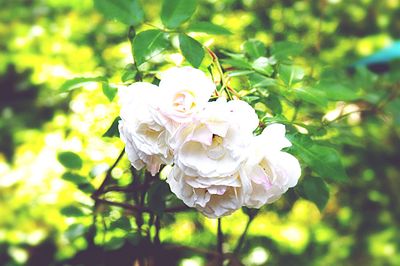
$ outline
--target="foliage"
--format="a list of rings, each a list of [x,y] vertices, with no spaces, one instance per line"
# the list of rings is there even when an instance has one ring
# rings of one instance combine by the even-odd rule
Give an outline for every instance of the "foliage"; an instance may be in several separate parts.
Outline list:
[[[142,80],[158,83],[157,72],[176,64],[191,65],[211,73],[219,85],[219,91],[230,97],[239,97],[255,106],[263,127],[274,122],[286,124],[293,146],[287,150],[302,160],[303,172],[299,185],[280,200],[257,211],[246,209],[222,220],[225,258],[232,264],[259,265],[394,265],[400,264],[398,222],[400,218],[398,190],[399,186],[399,65],[394,60],[388,67],[390,71],[376,74],[365,68],[349,69],[355,61],[389,44],[399,29],[399,1],[393,1],[305,1],[159,1],[107,0],[84,1],[47,0],[31,2],[8,1],[0,11],[2,48],[5,52],[0,54],[1,88],[0,107],[1,119],[0,196],[0,260],[5,265],[110,265],[118,258],[121,265],[131,265],[134,259],[164,264],[218,262],[216,233],[217,221],[207,219],[188,209],[168,191],[164,181],[166,169],[156,179],[130,168],[117,133],[116,86]]]

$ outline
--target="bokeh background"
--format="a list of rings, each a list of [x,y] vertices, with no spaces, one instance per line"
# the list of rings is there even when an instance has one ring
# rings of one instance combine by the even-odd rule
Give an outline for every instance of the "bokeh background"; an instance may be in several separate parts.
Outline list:
[[[330,200],[322,212],[311,202],[298,197],[295,190],[290,190],[285,198],[263,209],[251,223],[242,256],[244,265],[400,265],[400,97],[399,46],[372,64],[360,61],[383,48],[393,46],[400,37],[400,0],[303,0],[299,1],[289,0],[201,0],[196,15],[196,19],[210,21],[228,28],[234,33],[228,36],[197,36],[203,43],[207,43],[215,50],[224,49],[237,51],[246,39],[257,38],[268,46],[277,41],[287,40],[300,43],[306,48],[295,60],[311,72],[318,73],[329,67],[348,78],[348,84],[356,90],[362,85],[369,88],[368,99],[350,99],[351,103],[331,102],[324,111],[325,115],[357,110],[387,95],[387,102],[376,111],[363,113],[355,112],[333,125],[341,130],[334,140],[338,147],[349,177],[349,182],[330,184]],[[103,94],[101,84],[92,83],[68,93],[60,92],[61,85],[68,79],[83,76],[106,76],[118,84],[124,67],[132,61],[126,26],[118,22],[107,20],[95,10],[91,0],[0,0],[0,265],[100,265],[92,258],[101,256],[100,251],[89,253],[91,246],[88,236],[92,222],[91,207],[94,203],[84,191],[61,177],[66,170],[57,159],[57,153],[67,150],[79,154],[84,163],[80,173],[86,177],[95,188],[99,185],[105,171],[119,155],[124,144],[117,138],[102,137],[118,114],[118,106]],[[170,216],[160,233],[161,240],[209,249],[215,249],[216,222],[193,212]],[[119,257],[121,263],[107,264],[107,255],[103,256],[105,265],[132,265],[121,261],[134,247],[135,238],[128,240],[123,229],[132,225],[122,212],[111,209],[103,221],[109,228],[96,235],[95,241],[104,247],[103,253]],[[246,224],[247,217],[241,210],[223,220],[225,239],[224,250],[232,250]],[[207,265],[207,258],[194,254],[178,255],[178,265]],[[146,0],[144,6],[149,20],[158,25],[160,1]],[[373,70],[353,83],[350,68],[357,62]],[[122,185],[129,162],[125,158],[112,172],[114,179]],[[182,60],[181,55],[172,53],[165,56],[167,61],[178,63]],[[81,208],[79,213],[71,207],[78,204]]]

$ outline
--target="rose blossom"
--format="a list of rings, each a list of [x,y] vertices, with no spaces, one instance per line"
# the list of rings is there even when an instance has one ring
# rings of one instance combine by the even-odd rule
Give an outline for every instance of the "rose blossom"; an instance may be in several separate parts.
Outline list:
[[[246,158],[246,152],[252,137],[252,133],[256,128],[258,124],[258,119],[254,110],[245,102],[239,100],[235,100],[227,102],[225,98],[219,98],[217,101],[208,103],[201,112],[197,115],[192,123],[181,127],[173,137],[174,141],[171,143],[174,148],[175,155],[174,158],[175,164],[187,175],[191,176],[210,177],[209,182],[211,186],[215,181],[214,177],[221,177],[233,175],[239,169],[241,164]]]
[[[185,203],[188,207],[194,207],[205,215],[210,218],[216,218],[228,215],[240,208],[243,204],[243,198],[240,180],[237,173],[233,175],[225,177],[215,177],[212,185],[209,184],[209,178],[187,176],[179,167],[174,166],[167,178],[169,184],[172,192]]]
[[[125,149],[131,163],[136,169],[140,169],[146,165],[147,169],[154,175],[159,171],[161,164],[168,164],[172,162],[172,153],[167,143],[169,136],[164,126],[159,124],[154,118],[151,111],[153,107],[157,105],[159,92],[159,87],[145,82],[138,82],[126,87],[120,88],[119,92],[121,109],[120,114],[121,120],[119,126],[121,138],[126,145]]]
[[[212,80],[205,75],[205,73],[197,69],[190,67],[174,67],[162,73],[159,86],[160,98],[161,100],[158,105],[155,114],[159,122],[166,126],[169,131],[172,132],[182,123],[188,123],[192,121],[193,115],[203,108],[207,103],[212,94],[215,90],[215,85]]]
[[[280,124],[273,124],[264,129],[261,135],[255,137],[250,148],[249,157],[240,172],[241,179],[246,188],[245,203],[246,207],[259,208],[263,205],[271,203],[280,198],[280,196],[290,188],[295,186],[301,174],[301,170],[299,162],[295,157],[287,153],[280,150],[291,145],[290,141],[285,136],[285,126]]]
[[[174,164],[167,180],[172,192],[188,206],[196,208],[208,217],[215,218],[228,215],[243,206],[258,208],[276,200],[291,187],[296,185],[301,173],[301,169],[297,158],[281,150],[292,145],[286,137],[284,125],[273,124],[264,129],[260,136],[252,135],[260,122],[253,108],[246,102],[239,100],[228,101],[224,98],[219,98],[213,102],[208,102],[216,86],[202,71],[189,67],[171,68],[162,74],[159,86],[144,82],[138,82],[119,90],[121,108],[119,129],[121,138],[126,145],[125,150],[132,165],[137,169],[145,167],[154,175],[158,173],[162,164]]]

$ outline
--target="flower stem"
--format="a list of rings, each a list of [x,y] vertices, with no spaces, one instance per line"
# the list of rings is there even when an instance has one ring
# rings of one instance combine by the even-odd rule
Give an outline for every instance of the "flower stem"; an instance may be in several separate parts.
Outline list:
[[[222,266],[223,264],[224,259],[223,252],[223,235],[222,231],[221,218],[218,218],[217,236],[217,251],[219,255],[218,261],[218,265]]]
[[[249,216],[249,218],[246,224],[245,228],[238,241],[233,253],[237,255],[240,251],[241,247],[242,247],[247,234],[249,228],[251,223],[254,219],[255,215],[253,216]]]
[[[236,91],[229,87],[229,77],[226,77],[224,73],[218,58],[216,54],[208,48],[206,46],[206,48],[208,52],[212,58],[213,59],[213,63],[216,67],[218,72],[221,79],[221,83],[222,83],[220,91],[225,91],[226,94],[229,100],[231,100],[233,99],[232,94],[238,98],[240,98]]]

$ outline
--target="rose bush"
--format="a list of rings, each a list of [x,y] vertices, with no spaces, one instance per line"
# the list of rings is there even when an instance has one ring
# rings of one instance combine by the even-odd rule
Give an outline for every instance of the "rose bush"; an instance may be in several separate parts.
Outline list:
[[[174,164],[167,178],[171,191],[187,205],[196,208],[209,218],[216,218],[230,214],[243,206],[258,208],[277,199],[291,187],[295,186],[301,174],[300,164],[295,157],[281,150],[292,145],[285,137],[285,126],[280,124],[273,124],[265,128],[261,135],[253,136],[259,124],[256,112],[247,102],[237,99],[227,100],[222,97],[209,101],[216,89],[214,82],[201,71],[190,67],[174,67],[162,73],[159,86],[144,82],[138,82],[120,89],[121,120],[119,126],[120,135],[126,146],[126,152],[131,163],[137,170],[146,167],[153,176],[159,172],[161,165]]]

